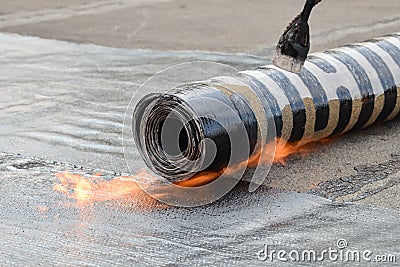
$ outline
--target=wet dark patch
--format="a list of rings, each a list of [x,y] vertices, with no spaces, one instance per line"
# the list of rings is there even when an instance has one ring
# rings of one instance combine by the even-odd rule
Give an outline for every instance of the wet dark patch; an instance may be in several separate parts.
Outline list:
[[[18,164],[10,165],[13,167],[17,169],[29,169],[38,168],[46,166],[44,163],[36,161],[31,161],[27,162]]]
[[[387,162],[376,165],[364,166],[366,165],[355,167],[357,174],[352,176],[329,180],[329,181],[321,183],[314,189],[309,191],[310,193],[324,197],[333,200],[340,200],[344,199],[347,201],[358,201],[378,193],[395,185],[400,184],[400,179],[390,179],[391,175],[396,175],[400,173],[400,153],[392,154],[393,159]]]
[[[15,170],[28,171],[37,170],[41,172],[48,173],[54,173],[58,171],[62,171],[79,172],[83,174],[92,174],[101,173],[105,177],[110,177],[127,175],[113,171],[101,169],[97,169],[89,168],[74,164],[65,163],[57,161],[47,160],[35,157],[25,157],[19,154],[14,154],[10,153],[0,152],[0,171],[9,170]]]

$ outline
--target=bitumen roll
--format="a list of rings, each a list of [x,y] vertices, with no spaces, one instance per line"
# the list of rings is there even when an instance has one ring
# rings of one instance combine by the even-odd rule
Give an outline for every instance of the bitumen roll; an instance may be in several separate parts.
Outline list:
[[[133,130],[138,148],[148,167],[171,182],[186,180],[201,172],[219,172],[231,164],[237,164],[257,155],[268,145],[283,146],[287,144],[297,147],[333,136],[338,136],[351,130],[359,130],[374,124],[394,119],[400,112],[400,34],[393,35],[310,55],[301,74],[290,73],[271,65],[261,67],[256,70],[240,72],[232,76],[223,76],[179,86],[160,94],[149,94],[140,101],[136,108],[133,121]]]

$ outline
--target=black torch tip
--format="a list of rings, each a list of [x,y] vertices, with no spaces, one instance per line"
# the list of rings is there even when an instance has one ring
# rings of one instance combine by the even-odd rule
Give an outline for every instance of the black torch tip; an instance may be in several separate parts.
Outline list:
[[[295,73],[300,73],[310,50],[310,31],[308,22],[311,12],[315,5],[322,0],[307,0],[303,10],[300,15],[295,18],[286,29],[282,36],[280,37],[273,60],[272,59],[273,64],[282,69]]]

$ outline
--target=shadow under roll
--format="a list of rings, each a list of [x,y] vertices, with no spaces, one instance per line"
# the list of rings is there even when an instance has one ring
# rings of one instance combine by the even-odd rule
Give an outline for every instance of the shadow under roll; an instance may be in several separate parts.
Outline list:
[[[288,143],[299,146],[335,135],[339,135],[351,130],[364,128],[378,122],[382,122],[395,118],[400,112],[400,35],[394,35],[311,55],[300,74],[293,74],[272,66],[266,66],[253,71],[244,71],[232,76],[221,76],[206,81],[183,85],[161,94],[150,94],[143,98],[136,107],[133,122],[133,131],[137,147],[148,167],[171,182],[183,181],[203,172],[221,172],[231,163],[236,164],[244,161],[253,155],[257,155],[264,145],[273,141],[278,146],[283,147]]]

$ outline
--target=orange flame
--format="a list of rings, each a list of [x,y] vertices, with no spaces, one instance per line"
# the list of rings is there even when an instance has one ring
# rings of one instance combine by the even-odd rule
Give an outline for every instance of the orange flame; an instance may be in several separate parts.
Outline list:
[[[115,201],[123,199],[128,199],[138,205],[146,208],[153,207],[160,204],[141,189],[135,181],[135,176],[123,176],[108,180],[101,179],[101,174],[96,174],[90,177],[85,177],[81,175],[64,172],[56,173],[59,183],[54,185],[54,190],[64,194],[70,199],[74,199],[79,207],[92,205],[96,202],[100,202]],[[261,164],[271,162],[260,162],[262,158],[260,153],[256,153],[247,160],[228,168],[225,168],[217,172],[206,172],[195,175],[193,178],[175,183],[176,185],[184,187],[196,187],[208,184],[218,178],[224,173],[229,175],[248,167],[253,168]],[[286,164],[286,159],[295,154],[306,155],[315,149],[315,143],[303,146],[282,142],[278,139],[273,145],[277,144],[273,160],[270,156],[266,157],[274,163]],[[149,181],[154,178],[144,170],[135,175],[142,177],[150,178]],[[270,143],[263,151],[263,153],[271,153],[272,148]],[[332,140],[325,139],[319,142],[324,144]]]
[[[205,172],[198,174],[191,178],[187,180],[176,182],[175,183],[176,185],[184,187],[197,187],[205,185],[210,183],[215,180],[223,174],[226,170],[226,168],[218,172]]]
[[[261,164],[279,163],[286,166],[286,160],[291,156],[296,154],[298,155],[305,156],[312,152],[315,148],[315,142],[302,146],[295,144],[285,142],[281,142],[281,139],[277,138],[274,142],[267,144],[263,150],[259,152],[252,155],[249,159],[234,165],[216,172],[208,172],[197,174],[193,178],[175,183],[180,186],[187,187],[196,187],[204,185],[210,183],[221,176],[222,174],[231,175],[245,168],[254,168]],[[318,143],[326,143],[331,142],[331,139],[324,139]],[[268,154],[273,153],[275,144],[276,145],[274,157],[268,156]],[[263,160],[269,162],[262,162]]]
[[[130,176],[126,176],[116,177],[111,180],[101,179],[100,174],[96,174],[90,177],[86,177],[82,175],[65,172],[60,172],[55,174],[59,181],[59,183],[54,185],[53,189],[66,195],[70,199],[75,200],[78,207],[82,207],[92,205],[96,202],[105,202],[125,199],[129,201],[133,201],[139,206],[147,207],[156,206],[158,202],[145,193],[134,180],[134,177]]]
[[[290,156],[294,155],[298,155],[305,156],[312,152],[315,148],[315,143],[310,143],[306,145],[302,146],[296,145],[298,144],[288,143],[282,144],[278,138],[277,142],[276,149],[273,162],[275,163],[279,163],[283,165],[286,165],[286,161]]]

